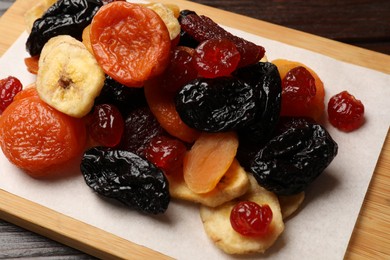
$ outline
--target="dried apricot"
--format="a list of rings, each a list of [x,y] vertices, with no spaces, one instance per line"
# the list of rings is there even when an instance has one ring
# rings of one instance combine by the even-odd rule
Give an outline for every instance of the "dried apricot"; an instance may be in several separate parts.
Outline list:
[[[209,133],[203,132],[191,148],[185,155],[183,163],[183,174],[185,182],[190,190],[196,193],[206,193],[212,191],[229,168],[233,161],[237,152],[238,144],[238,138],[235,132],[231,132]]]
[[[279,71],[280,76],[282,80],[282,95],[281,116],[303,116],[310,117],[315,120],[319,120],[323,114],[325,109],[324,98],[325,92],[323,83],[316,73],[310,68],[302,63],[282,59],[278,59],[271,62],[276,65]],[[299,88],[303,83],[305,90],[300,90]],[[312,84],[314,83],[315,87],[314,90]],[[296,95],[302,95],[299,97]]]
[[[39,55],[35,55],[37,56],[28,57],[24,59],[24,62],[26,66],[28,71],[33,74],[37,74],[38,73],[39,65]]]
[[[103,6],[99,10],[91,22],[90,35],[90,39],[96,59],[101,66],[105,73],[124,85],[132,87],[141,87],[144,81],[161,73],[169,63],[171,42],[168,30],[164,22],[157,13],[147,7],[122,1],[116,1]]]
[[[6,158],[11,162],[25,171],[33,177],[51,177],[57,169],[77,156],[81,154],[86,142],[86,132],[84,123],[79,119],[73,118],[62,113],[54,109],[41,100],[38,95],[35,88],[31,88],[19,92],[14,101],[9,105],[0,118],[0,145]]]
[[[199,136],[199,131],[191,128],[182,121],[176,109],[174,101],[175,92],[166,91],[165,88],[161,87],[157,80],[151,80],[146,83],[144,89],[147,102],[152,112],[162,127],[170,134],[174,136],[183,141],[190,143],[194,142]]]

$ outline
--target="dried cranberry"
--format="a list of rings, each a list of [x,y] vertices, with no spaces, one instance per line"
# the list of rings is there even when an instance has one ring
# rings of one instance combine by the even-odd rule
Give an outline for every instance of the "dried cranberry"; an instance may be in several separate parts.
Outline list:
[[[192,55],[186,50],[177,48],[172,52],[171,61],[167,68],[161,77],[161,81],[162,85],[167,91],[172,92],[176,92],[187,83],[196,78],[198,73],[195,68]]]
[[[158,136],[153,138],[148,146],[145,151],[145,155],[147,159],[167,174],[174,174],[182,168],[184,155],[187,149],[184,143],[177,139],[171,137],[165,136]]]
[[[346,91],[342,91],[342,92],[330,98],[328,105],[328,115],[330,123],[337,128],[343,131],[348,132],[355,130],[362,126],[365,120],[364,115],[364,106],[360,100],[358,100],[352,95]]]
[[[272,220],[273,214],[271,208],[266,204],[261,206],[255,202],[249,201],[241,201],[233,207],[230,217],[230,221],[232,226],[234,230],[244,236],[257,237],[262,236],[267,233],[269,227]]]
[[[315,79],[307,69],[301,66],[299,66],[290,70],[282,80],[282,98],[281,115],[305,115],[310,103],[316,95],[316,90]]]
[[[6,108],[11,103],[12,103],[13,99],[16,94],[22,90],[22,85],[20,81],[16,78],[12,76],[8,77],[0,80],[0,115]]]
[[[231,41],[223,38],[224,39],[213,39],[207,40],[201,43],[195,50],[194,56],[195,62],[195,66],[200,76],[208,78],[213,78],[221,76],[227,76],[231,74],[237,67],[240,60],[240,54],[237,49],[235,44]]]
[[[108,104],[101,104],[96,106],[90,118],[89,117],[90,121],[88,125],[89,132],[93,140],[104,146],[113,147],[117,145],[121,140],[124,129],[124,121],[120,112],[115,106]]]
[[[123,136],[119,146],[121,149],[129,151],[143,157],[145,153],[145,149],[153,138],[160,135],[166,135],[166,133],[148,107],[143,107],[131,111],[125,120],[125,128]]]

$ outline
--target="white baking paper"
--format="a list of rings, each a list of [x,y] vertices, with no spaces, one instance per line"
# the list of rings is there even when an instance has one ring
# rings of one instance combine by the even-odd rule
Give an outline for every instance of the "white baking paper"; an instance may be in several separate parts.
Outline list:
[[[339,145],[339,154],[325,172],[308,189],[303,206],[295,216],[287,221],[285,231],[271,249],[264,255],[256,255],[239,259],[259,258],[270,259],[342,259],[344,255],[368,186],[389,127],[390,111],[388,101],[390,94],[390,75],[346,63],[315,53],[229,28],[234,33],[266,47],[268,60],[282,58],[302,62],[315,70],[325,84],[326,92],[325,99],[346,89],[365,104],[367,122],[361,129],[351,133],[341,132],[330,126],[326,125],[332,136]],[[172,201],[165,215],[157,216],[146,216],[130,210],[116,203],[112,203],[96,195],[86,185],[80,174],[55,181],[34,180],[9,163],[0,151],[0,188],[30,200],[134,242],[148,247],[178,259],[234,259],[218,249],[205,234],[198,211],[198,206],[194,204]],[[23,59],[28,56],[24,46],[27,35],[23,34],[0,60],[0,79],[9,75],[17,76],[26,85],[36,79],[26,71]]]

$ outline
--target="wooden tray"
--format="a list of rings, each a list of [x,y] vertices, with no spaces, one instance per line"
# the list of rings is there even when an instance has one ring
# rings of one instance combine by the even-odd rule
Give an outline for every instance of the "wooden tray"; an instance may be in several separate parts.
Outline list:
[[[71,218],[0,189],[0,218],[95,256],[102,258],[126,258],[131,253],[133,259],[157,258],[168,259],[170,258],[150,249],[140,246],[104,231]],[[339,60],[362,66],[390,74],[390,56],[363,49],[287,28],[220,10],[186,1],[173,1],[182,8],[197,10],[213,18],[216,22],[268,38],[323,54]],[[345,258],[348,259],[357,257],[370,259],[377,258],[388,258],[390,254],[390,207],[388,196],[390,189],[390,138],[388,133],[367,194],[350,242]],[[25,28],[23,14],[36,2],[27,0],[17,0],[13,6],[0,18],[0,54],[2,55],[7,49],[18,37]],[[172,1],[160,0],[160,2],[174,2]],[[78,230],[83,230],[82,234]]]

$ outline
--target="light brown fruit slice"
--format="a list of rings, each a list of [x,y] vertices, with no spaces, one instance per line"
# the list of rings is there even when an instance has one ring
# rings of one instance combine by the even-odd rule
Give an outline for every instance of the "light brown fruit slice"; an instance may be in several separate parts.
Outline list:
[[[170,194],[174,198],[193,202],[202,204],[211,207],[215,207],[220,205],[226,202],[241,196],[246,193],[249,187],[249,180],[247,174],[244,170],[240,165],[235,159],[229,168],[215,188],[211,191],[207,193],[201,194],[195,193],[190,190],[185,183],[182,176],[175,176],[167,175],[169,183]]]
[[[305,196],[305,193],[303,192],[297,194],[288,196],[279,196],[279,201],[281,208],[283,219],[286,219],[296,212],[299,208],[304,200]]]
[[[224,132],[222,133],[202,133],[198,139],[195,142],[191,149],[186,154],[183,163],[183,174],[185,182],[191,191],[198,193],[207,193],[214,189],[222,177],[229,168],[233,161],[237,152],[238,144],[238,139],[236,133],[232,132]]]

